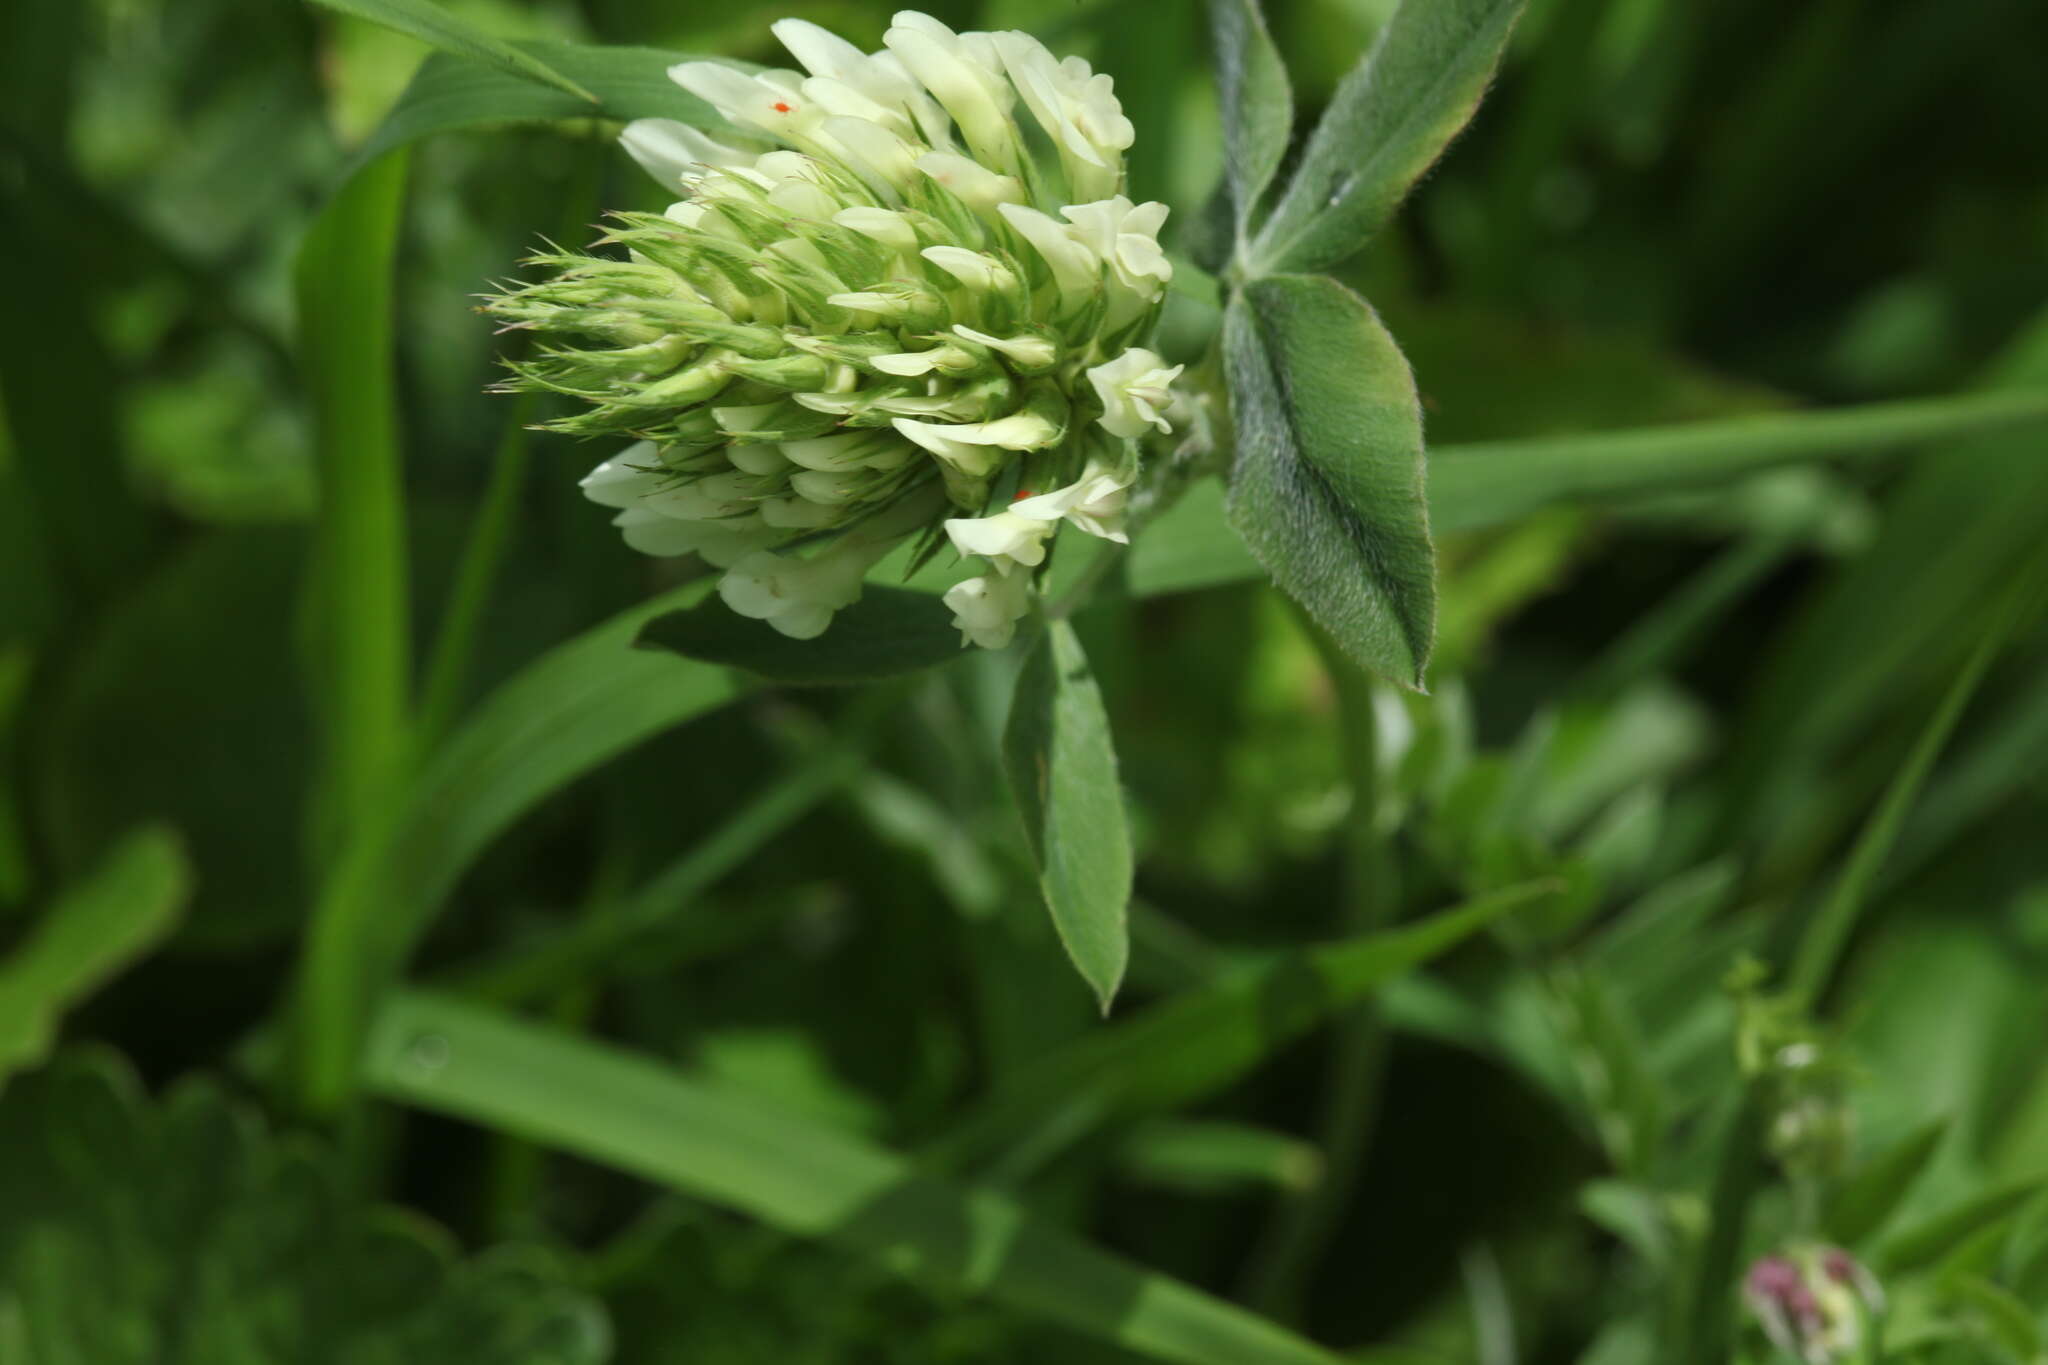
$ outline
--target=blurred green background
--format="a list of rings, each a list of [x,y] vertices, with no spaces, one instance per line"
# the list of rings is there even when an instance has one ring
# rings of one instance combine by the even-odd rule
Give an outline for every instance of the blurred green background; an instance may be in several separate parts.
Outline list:
[[[1338,690],[1283,601],[1250,582],[1105,605],[1082,622],[1113,716],[1142,859],[1131,1011],[1245,955],[1347,933],[1346,830],[1379,829],[1393,917],[1553,871],[1576,888],[1560,920],[1473,944],[1388,995],[1371,1027],[1318,1030],[1202,1103],[978,1170],[1094,1240],[1342,1346],[1398,1338],[1458,1360],[1628,1360],[1648,1286],[1665,1273],[1620,1208],[1638,1194],[1680,1233],[1704,1206],[1703,1118],[1732,1075],[1734,1010],[1718,983],[1810,907],[2013,586],[2048,572],[2048,443],[2025,434],[1956,441],[1881,461],[1803,466],[1688,495],[1551,511],[1444,541],[1444,633],[1429,699],[1375,689],[1382,781],[1361,796],[1344,767]],[[425,54],[412,39],[283,0],[13,0],[0,27],[0,889],[0,945],[140,821],[168,821],[189,849],[194,893],[175,936],[71,1017],[68,1033],[117,1045],[152,1083],[204,1068],[240,1075],[285,991],[326,860],[303,572],[321,513],[291,271],[306,231]],[[1432,444],[1501,440],[2048,383],[2048,8],[2025,0],[1533,0],[1480,117],[1346,278],[1374,301],[1414,363]],[[763,692],[654,738],[541,803],[468,872],[413,971],[455,985],[641,887],[752,801],[771,804],[607,949],[499,995],[835,1129],[914,1149],[1023,1063],[1102,1027],[1042,921],[985,741],[1001,671],[981,659],[870,695]],[[1910,1215],[2048,1174],[2048,642],[2030,598],[1898,836],[1827,1009],[1862,1152],[1952,1120]],[[574,483],[603,452],[519,429],[473,299],[536,243],[663,199],[595,123],[439,135],[413,151],[396,262],[397,399],[416,659],[430,659],[471,522],[493,479],[513,481],[509,550],[449,710],[670,580],[624,546]],[[503,1238],[554,1243],[614,1319],[622,1362],[1122,1360],[1125,1352],[796,1240],[477,1126],[385,1114],[357,1147],[363,1189],[426,1210],[472,1247]],[[956,27],[1022,27],[1110,72],[1138,130],[1132,189],[1195,221],[1221,167],[1204,14],[1181,0],[934,0]],[[889,9],[854,3],[450,3],[492,33],[777,60],[766,25],[794,13],[875,47]],[[1271,0],[1268,17],[1312,113],[1393,8],[1380,0]],[[1980,1270],[2039,1315],[2048,1218],[2009,1219]],[[1583,1039],[1556,1024],[1576,1010],[1625,1016],[1640,1094],[1587,1084]],[[1694,896],[1655,952],[1599,935],[1647,897]],[[1190,360],[1214,319],[1178,300],[1161,347]]]

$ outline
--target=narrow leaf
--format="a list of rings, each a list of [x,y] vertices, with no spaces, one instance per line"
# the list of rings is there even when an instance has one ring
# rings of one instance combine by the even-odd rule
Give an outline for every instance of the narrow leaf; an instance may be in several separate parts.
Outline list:
[[[521,80],[554,88],[588,104],[598,103],[598,96],[532,53],[486,33],[430,0],[317,0],[323,5],[421,40],[440,51],[468,61],[486,64]]]
[[[1474,114],[1522,5],[1522,0],[1404,0],[1361,62],[1345,78],[1305,148],[1301,163],[1255,247],[1255,258],[1263,270],[1294,271],[1323,269],[1353,254],[1387,222],[1403,197]]]
[[[1438,447],[1431,452],[1431,505],[1440,531],[1465,530],[1505,523],[1552,504],[1587,502],[1722,485],[1775,466],[1805,460],[1877,456],[1920,444],[1952,441],[2009,429],[2048,425],[2048,391],[2032,390],[1901,401],[1816,412],[1771,414],[1571,436]]]
[[[1133,859],[1114,750],[1104,703],[1077,638],[1068,622],[1055,620],[1034,647],[1018,683],[1004,739],[1006,770],[1038,868],[1042,892],[1066,951],[1107,1012],[1122,979],[1128,956],[1127,910],[1133,878]]]
[[[1933,1120],[1858,1167],[1847,1176],[1828,1201],[1823,1220],[1830,1239],[1845,1246],[1857,1246],[1881,1230],[1927,1166],[1949,1128],[1949,1118],[1943,1117]]]
[[[1256,0],[1211,0],[1210,13],[1224,136],[1225,172],[1239,243],[1248,237],[1259,202],[1274,177],[1285,154],[1293,123],[1293,99],[1287,72]]]
[[[1316,1025],[1455,946],[1486,925],[1555,893],[1558,885],[1540,881],[1481,897],[1415,924],[1284,955],[1233,972],[1211,985],[1177,995],[1127,1020],[1097,1032],[1021,1070],[941,1141],[938,1153],[954,1160],[971,1159],[1001,1149],[1049,1118],[1083,1105],[1100,1121],[1138,1117],[1184,1106],[1215,1094]]]
[[[190,892],[190,870],[182,845],[171,830],[146,826],[123,839],[84,882],[63,894],[0,967],[0,1084],[13,1072],[40,1062],[47,1054],[63,1012],[159,943],[176,923]]]
[[[596,95],[597,108],[579,96],[543,86],[495,67],[436,53],[423,63],[394,107],[357,154],[357,165],[366,164],[393,148],[436,133],[504,124],[599,117],[620,122],[644,117],[669,119],[714,129],[726,125],[707,104],[682,90],[666,74],[668,67],[690,59],[686,54],[648,48],[597,46],[537,41],[513,44],[516,49],[569,76]]]
[[[839,1130],[816,1126],[721,1089],[702,1086],[657,1061],[430,996],[409,993],[392,999],[380,1018],[368,1065],[371,1086],[382,1095],[426,1110],[465,1118],[607,1165],[749,1215],[790,1234],[829,1239],[874,1258],[895,1272],[948,1282],[1157,1359],[1189,1365],[1335,1365],[1335,1357],[1277,1325],[1045,1225],[997,1193],[957,1187],[919,1174],[908,1159]]]
[[[1826,459],[1866,459],[1987,434],[2048,428],[2048,392],[2034,390],[1876,404],[1829,411],[1777,414],[1537,439],[1435,446],[1428,452],[1429,520],[1438,533],[1474,530],[1512,522],[1553,505],[1609,502],[1682,490],[1721,487],[1774,467]],[[1209,484],[1200,484],[1145,529],[1131,554],[1130,581],[1134,594],[1152,596],[1244,581],[1257,575],[1258,565],[1229,530],[1222,500]]]
[[[816,639],[798,640],[782,635],[766,623],[740,616],[714,597],[686,610],[651,620],[636,642],[642,647],[669,650],[692,659],[745,670],[775,682],[812,685],[851,684],[921,671],[960,657],[962,644],[946,610],[930,593],[868,585],[859,601],[835,614],[830,629]]]
[[[298,1101],[313,1113],[331,1110],[353,1089],[362,1041],[376,998],[393,980],[463,872],[488,845],[538,802],[634,745],[724,703],[734,691],[727,673],[672,656],[629,647],[648,619],[686,604],[704,591],[700,583],[652,600],[549,652],[486,698],[441,748],[385,818],[353,839],[322,887],[301,965],[294,1016]]]
[[[1424,462],[1419,404],[1406,361],[1370,307],[1341,283],[1322,277],[1278,276],[1254,281],[1233,298],[1225,316],[1224,343],[1238,439],[1228,507],[1231,523],[1271,574],[1360,665],[1387,677],[1419,687],[1430,650],[1435,618],[1434,560],[1424,499]]]

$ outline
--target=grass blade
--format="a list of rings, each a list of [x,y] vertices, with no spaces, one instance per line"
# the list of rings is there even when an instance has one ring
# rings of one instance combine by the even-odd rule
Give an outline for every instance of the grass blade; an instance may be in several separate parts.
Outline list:
[[[791,1234],[832,1239],[900,1272],[945,1280],[1154,1358],[1189,1365],[1335,1365],[1335,1357],[1281,1327],[1036,1221],[1006,1198],[921,1177],[904,1157],[841,1132],[817,1127],[698,1084],[656,1061],[432,996],[409,993],[393,997],[379,1018],[367,1070],[377,1093],[419,1108],[481,1122],[744,1213]]]

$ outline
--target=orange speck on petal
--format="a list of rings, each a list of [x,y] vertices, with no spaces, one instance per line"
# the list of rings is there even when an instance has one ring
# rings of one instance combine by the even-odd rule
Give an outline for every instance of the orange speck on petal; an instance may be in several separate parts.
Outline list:
[[[772,107],[777,112],[785,114],[792,112],[792,106],[785,102],[778,101]]]
[[[1020,488],[1013,496],[1013,502],[1021,501],[1034,495],[1032,490]]]

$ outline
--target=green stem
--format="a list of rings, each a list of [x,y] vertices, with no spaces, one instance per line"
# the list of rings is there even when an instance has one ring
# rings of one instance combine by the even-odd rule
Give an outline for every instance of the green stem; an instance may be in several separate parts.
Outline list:
[[[314,533],[308,589],[313,687],[323,744],[321,779],[315,807],[315,862],[324,863],[350,831],[361,828],[385,805],[403,774],[409,754],[410,623],[403,480],[396,405],[393,268],[402,215],[407,156],[398,151],[364,169],[321,211],[299,255],[297,273],[301,357],[314,420],[320,510]]]
[[[1346,1212],[1377,1117],[1387,1044],[1385,1027],[1377,1006],[1369,1000],[1353,1008],[1335,1024],[1324,1105],[1312,1137],[1326,1161],[1324,1178],[1313,1188],[1283,1195],[1252,1262],[1244,1292],[1247,1304],[1280,1317],[1295,1317],[1313,1270]],[[1398,874],[1388,836],[1379,821],[1378,727],[1371,679],[1333,641],[1303,617],[1303,624],[1314,642],[1336,694],[1344,760],[1353,798],[1345,842],[1345,891],[1339,910],[1339,934],[1348,938],[1386,928],[1399,910]]]
[[[494,455],[491,479],[467,538],[455,579],[430,658],[422,694],[417,740],[422,753],[432,746],[449,727],[462,703],[480,627],[509,547],[530,460],[530,435],[527,425],[533,406],[533,394],[521,393],[516,400]]]

